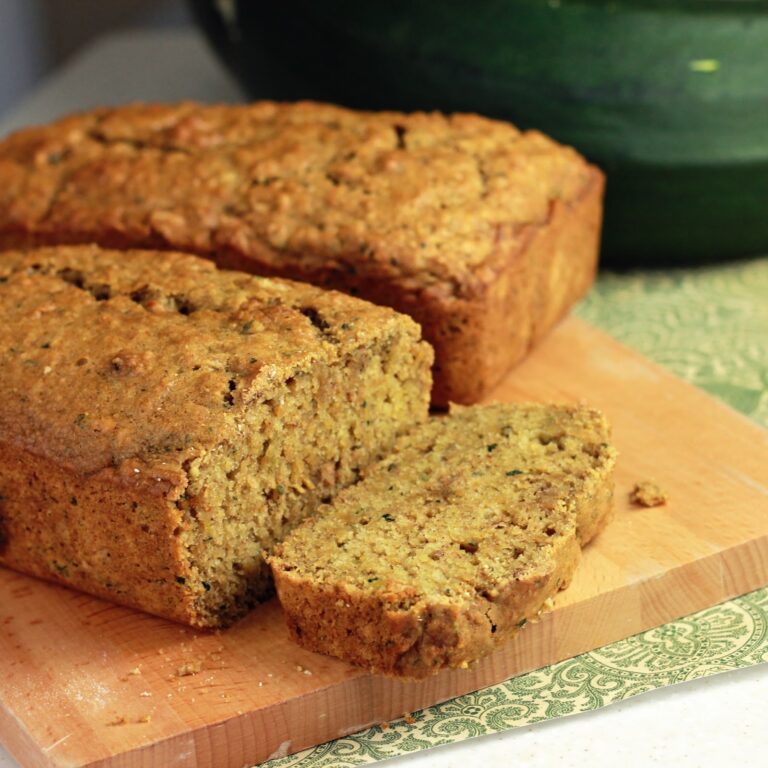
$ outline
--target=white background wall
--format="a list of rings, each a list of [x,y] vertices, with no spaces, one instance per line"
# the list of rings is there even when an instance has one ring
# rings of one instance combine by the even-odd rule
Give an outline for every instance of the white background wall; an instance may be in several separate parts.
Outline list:
[[[45,73],[70,56],[94,38],[112,31],[129,27],[192,24],[183,0],[0,0],[0,114],[6,111],[26,93]]]

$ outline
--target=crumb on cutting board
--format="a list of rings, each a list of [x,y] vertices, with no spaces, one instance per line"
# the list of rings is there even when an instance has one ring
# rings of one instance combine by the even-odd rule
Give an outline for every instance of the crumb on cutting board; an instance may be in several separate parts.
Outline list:
[[[120,726],[132,724],[147,724],[151,722],[151,714],[143,714],[134,719],[130,719],[124,715],[118,715],[111,719],[107,724],[107,726]]]
[[[106,724],[109,726],[115,726],[124,725],[128,722],[124,716],[116,716]]]
[[[176,677],[183,677],[195,675],[202,671],[202,662],[198,661],[192,661],[183,663],[176,671]]]
[[[667,493],[658,486],[654,481],[648,480],[636,483],[630,493],[630,501],[635,504],[645,507],[653,507],[665,505],[668,500]]]
[[[141,674],[141,669],[137,666],[118,678],[121,682],[125,682],[132,676],[137,676]]]

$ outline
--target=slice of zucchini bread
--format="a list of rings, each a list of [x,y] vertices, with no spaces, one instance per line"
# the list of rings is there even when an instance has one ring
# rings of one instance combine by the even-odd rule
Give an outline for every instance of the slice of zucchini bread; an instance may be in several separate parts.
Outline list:
[[[427,418],[432,354],[414,321],[389,309],[306,285],[216,270],[211,262],[183,254],[101,250],[92,245],[0,253],[0,563],[150,612],[198,626],[219,626],[234,620],[268,592],[272,583],[262,554],[320,502],[359,477],[361,469],[390,450],[398,434]]]
[[[412,678],[426,677],[445,667],[462,667],[488,653],[538,613],[547,599],[569,583],[583,546],[607,523],[611,506],[615,452],[609,443],[609,426],[602,415],[586,407],[500,404],[453,410],[450,416],[433,419],[399,440],[394,452],[366,472],[365,480],[345,490],[290,534],[274,551],[270,563],[292,637],[306,648],[332,655],[381,673]]]

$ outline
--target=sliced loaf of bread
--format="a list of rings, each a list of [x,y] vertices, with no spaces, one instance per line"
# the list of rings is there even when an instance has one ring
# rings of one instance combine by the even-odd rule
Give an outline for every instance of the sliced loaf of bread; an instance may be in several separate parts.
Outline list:
[[[464,667],[494,649],[540,612],[546,600],[569,583],[584,545],[606,524],[611,507],[615,453],[609,442],[609,427],[602,414],[582,406],[498,405],[453,409],[449,416],[435,418],[400,439],[394,453],[368,470],[361,482],[346,489],[287,537],[272,553],[270,563],[292,637],[303,646],[388,675],[420,679],[447,667]]]
[[[360,470],[391,451],[396,437],[427,418],[433,354],[412,319],[354,298],[302,284],[216,270],[213,263],[184,254],[104,250],[91,245],[0,252],[0,564],[175,620],[202,627],[228,625],[272,591],[264,553],[323,500],[358,479]]]

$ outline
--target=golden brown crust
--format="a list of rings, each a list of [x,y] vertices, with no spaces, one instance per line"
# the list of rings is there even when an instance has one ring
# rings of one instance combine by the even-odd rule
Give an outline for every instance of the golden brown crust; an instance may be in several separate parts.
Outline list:
[[[95,241],[105,246],[183,249],[216,259],[221,265],[263,274],[297,278],[345,290],[414,315],[437,350],[435,402],[473,402],[494,385],[589,287],[596,267],[603,176],[576,153],[533,131],[522,133],[510,125],[472,115],[361,113],[321,104],[260,104],[212,107],[189,104],[102,109],[15,134],[0,145],[0,245]]]
[[[0,563],[168,617],[199,625],[215,625],[233,620],[263,594],[269,582],[262,553],[323,498],[356,478],[359,470],[390,447],[396,435],[427,416],[431,354],[413,321],[385,308],[307,285],[216,270],[211,262],[182,254],[102,250],[91,245],[0,253],[0,523]]]
[[[436,348],[435,383],[432,398],[435,404],[476,402],[494,388],[511,366],[521,361],[536,344],[591,287],[596,273],[602,215],[603,176],[594,168],[582,192],[573,201],[554,200],[546,222],[524,227],[509,244],[500,235],[498,254],[491,260],[484,274],[486,281],[471,298],[427,298],[412,312],[396,303],[391,305],[411,315],[422,324],[424,334]]]
[[[546,601],[569,583],[582,554],[576,539],[571,536],[558,539],[551,557],[556,566],[542,576],[529,579],[517,579],[496,595],[492,603],[480,597],[463,604],[445,603],[424,598],[403,610],[403,592],[373,595],[339,584],[308,587],[305,579],[280,569],[273,569],[276,587],[292,639],[307,649],[340,658],[378,673],[409,679],[421,679],[446,668],[462,668],[490,653],[501,643],[513,637],[529,619],[537,617]]]
[[[91,476],[73,472],[54,460],[25,451],[17,445],[1,442],[0,447],[0,528],[3,544],[0,548],[0,564],[116,602],[187,623],[197,623],[192,594],[177,581],[184,573],[177,529],[182,523],[182,515],[175,503],[183,491],[183,477],[173,486],[164,485],[160,492],[152,478],[125,478],[117,469],[105,469]]]
[[[410,678],[423,678],[446,667],[463,667],[494,649],[540,612],[547,599],[569,584],[583,547],[606,525],[611,513],[615,451],[607,442],[611,431],[603,415],[578,406],[496,405],[453,410],[451,416],[434,419],[398,439],[395,451],[367,471],[363,482],[343,491],[278,545],[269,561],[292,637],[307,649],[329,654],[384,674]]]

